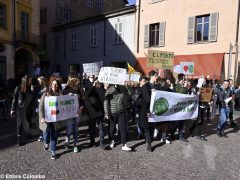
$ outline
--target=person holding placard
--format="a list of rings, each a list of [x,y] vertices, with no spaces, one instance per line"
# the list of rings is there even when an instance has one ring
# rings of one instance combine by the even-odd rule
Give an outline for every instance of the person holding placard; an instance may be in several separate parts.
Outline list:
[[[70,137],[71,133],[73,133],[74,145],[73,150],[75,153],[79,152],[78,145],[77,147],[78,137],[78,126],[80,121],[80,117],[76,117],[74,118],[68,119],[64,121],[67,129],[66,134],[67,132],[65,147],[67,149],[69,149],[69,145]],[[77,95],[78,97],[79,103],[80,105],[81,95],[79,87],[80,81],[77,76],[73,75],[69,75],[68,78],[67,84],[65,88],[62,92],[63,95]],[[80,113],[80,110],[79,111]]]
[[[43,132],[44,138],[44,142],[45,142],[44,146],[44,150],[48,152],[49,146],[50,143],[51,154],[51,158],[53,159],[56,159],[56,152],[55,154],[57,144],[58,132],[59,122],[47,122],[47,119],[45,119],[45,108],[46,104],[45,103],[45,97],[54,96],[58,96],[62,95],[61,92],[61,83],[55,79],[53,77],[49,83],[50,85],[48,92],[44,93],[41,98],[39,106],[39,118],[42,124],[42,129],[41,129],[44,133]]]

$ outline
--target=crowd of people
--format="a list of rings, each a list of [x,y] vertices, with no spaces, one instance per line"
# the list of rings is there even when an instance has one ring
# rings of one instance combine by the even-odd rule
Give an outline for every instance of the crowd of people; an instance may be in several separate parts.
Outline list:
[[[239,110],[239,98],[240,88],[235,86],[232,79],[225,80],[220,84],[218,80],[205,79],[201,86],[210,88],[213,90],[211,103],[199,101],[199,111],[197,118],[188,130],[185,126],[187,120],[168,121],[153,123],[148,122],[148,118],[151,114],[150,109],[151,92],[158,90],[193,95],[200,95],[200,87],[197,85],[199,80],[187,80],[184,74],[179,74],[177,80],[160,78],[155,70],[149,72],[149,76],[141,76],[138,82],[126,82],[125,85],[116,85],[104,83],[100,83],[95,75],[87,76],[85,73],[81,78],[73,73],[69,75],[65,85],[65,79],[59,76],[54,76],[48,77],[40,76],[35,78],[27,75],[21,78],[21,83],[14,90],[10,115],[16,118],[17,124],[17,134],[19,147],[23,144],[23,133],[27,131],[31,136],[33,131],[29,131],[29,129],[39,129],[42,131],[35,131],[35,135],[40,135],[38,141],[43,141],[43,145],[45,152],[50,150],[52,159],[56,159],[56,151],[58,143],[59,131],[66,129],[66,134],[64,147],[70,150],[70,136],[73,135],[73,152],[79,152],[78,134],[79,132],[79,123],[84,113],[88,118],[88,123],[90,138],[89,148],[99,146],[104,149],[108,144],[111,149],[115,147],[118,135],[121,142],[123,151],[130,151],[132,150],[127,143],[129,135],[129,122],[136,126],[137,138],[145,138],[147,151],[152,152],[152,141],[160,137],[161,143],[170,144],[173,140],[178,140],[184,142],[188,142],[187,137],[184,132],[189,131],[190,135],[195,135],[198,140],[208,141],[203,135],[204,127],[204,119],[215,117],[215,112],[219,110],[219,122],[216,128],[216,134],[220,137],[228,137],[224,131],[228,119],[229,119],[231,128],[238,128],[238,124],[233,121],[233,110]],[[79,116],[74,118],[56,122],[48,122],[45,116],[45,98],[51,96],[62,96],[65,95],[77,95],[79,103]],[[99,143],[95,141],[96,135],[98,131]],[[0,103],[2,103],[2,97],[0,92]],[[104,138],[108,136],[109,144]],[[1,119],[6,115],[3,113]],[[106,123],[107,129],[104,128]]]

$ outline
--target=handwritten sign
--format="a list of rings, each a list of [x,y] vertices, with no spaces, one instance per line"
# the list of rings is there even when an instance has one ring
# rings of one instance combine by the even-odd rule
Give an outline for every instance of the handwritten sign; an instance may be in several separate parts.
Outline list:
[[[194,62],[180,62],[181,70],[182,73],[185,74],[194,74]]]
[[[120,85],[124,85],[124,83],[126,80],[127,74],[126,69],[121,68],[109,67],[102,67],[100,70],[100,72],[98,78],[99,82],[113,84]]]
[[[172,69],[173,65],[174,52],[173,54],[173,52],[169,52],[153,50],[148,50],[148,54],[147,65],[149,67],[153,67],[163,69]]]
[[[84,63],[83,66],[83,71],[89,76],[93,75],[98,76],[100,69],[103,65],[103,61],[99,61],[101,62],[88,63]]]
[[[79,116],[78,112],[79,110],[79,106],[78,99],[77,95],[69,96],[71,95],[64,95],[62,96],[55,96],[45,97],[45,118],[47,122],[53,122],[65,120]]]
[[[200,101],[205,102],[210,102],[212,98],[212,89],[210,88],[200,88]]]

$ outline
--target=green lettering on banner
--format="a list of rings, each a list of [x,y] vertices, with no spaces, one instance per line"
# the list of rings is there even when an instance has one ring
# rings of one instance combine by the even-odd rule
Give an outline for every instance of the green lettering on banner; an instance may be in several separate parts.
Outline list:
[[[58,106],[58,103],[56,102],[51,102],[50,100],[49,105],[49,107],[54,107]]]

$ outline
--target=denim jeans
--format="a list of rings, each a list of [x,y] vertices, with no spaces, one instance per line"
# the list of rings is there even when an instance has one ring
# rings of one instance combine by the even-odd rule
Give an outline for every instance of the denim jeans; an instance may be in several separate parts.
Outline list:
[[[95,143],[96,129],[96,123],[98,123],[99,137],[100,144],[103,144],[104,142],[104,132],[103,117],[99,117],[101,118],[97,118],[89,119],[88,125],[89,125],[90,141],[91,143]]]
[[[220,110],[220,119],[218,125],[218,127],[217,128],[221,130],[222,134],[224,132],[224,128],[226,124],[227,120],[228,116],[229,118],[230,108],[229,107],[223,108],[223,106]]]
[[[45,132],[43,132],[43,133],[45,144],[49,144],[50,142],[50,147],[51,151],[55,152],[56,150],[57,142],[58,134],[55,128],[54,123],[47,123],[47,128]]]
[[[66,125],[66,130],[67,128],[66,134],[67,132],[67,136],[66,138],[67,142],[69,142],[71,134],[72,132],[74,141],[74,146],[76,146],[78,141],[78,126],[80,119],[79,117],[74,117],[76,118],[69,119],[65,121]]]

